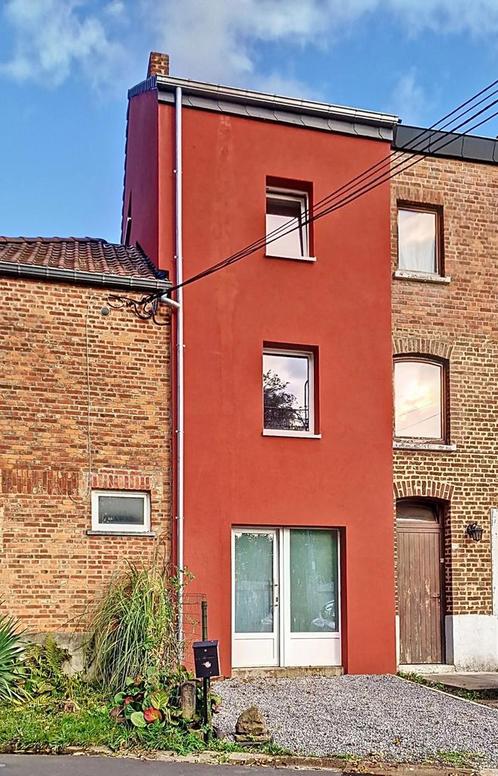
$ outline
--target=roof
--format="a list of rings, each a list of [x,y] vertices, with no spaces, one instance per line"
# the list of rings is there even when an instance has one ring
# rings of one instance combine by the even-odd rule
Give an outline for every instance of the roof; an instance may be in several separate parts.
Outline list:
[[[182,89],[182,104],[188,107],[233,114],[250,118],[296,125],[302,127],[370,137],[383,140],[392,140],[392,130],[399,120],[395,115],[308,100],[299,99],[168,76],[157,75],[151,77],[131,89],[128,94],[129,98],[146,91],[157,90],[159,102],[174,102],[177,87]]]
[[[41,237],[0,237],[0,274],[15,274],[23,276],[41,277],[71,281],[142,288],[160,288],[170,285],[164,279],[165,273],[158,272],[152,262],[138,246],[128,246],[110,243],[102,239],[86,237],[81,238]]]
[[[397,150],[413,151],[415,153],[439,157],[459,159],[466,161],[480,162],[498,164],[498,140],[492,138],[460,133],[438,131],[424,128],[405,125],[401,124],[395,128],[393,143],[393,147]]]

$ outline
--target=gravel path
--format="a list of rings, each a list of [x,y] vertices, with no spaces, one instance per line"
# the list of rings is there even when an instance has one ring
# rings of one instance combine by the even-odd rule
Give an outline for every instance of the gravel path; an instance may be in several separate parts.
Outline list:
[[[263,713],[275,743],[295,753],[311,755],[373,755],[397,761],[418,762],[437,757],[443,752],[472,754],[482,759],[483,764],[498,767],[498,710],[475,705],[454,697],[433,691],[424,686],[409,682],[394,676],[360,676],[349,675],[335,678],[309,677],[297,679],[261,679],[244,682],[234,679],[216,683],[215,689],[223,698],[222,710],[214,720],[223,735],[232,734],[238,713],[255,703]]]

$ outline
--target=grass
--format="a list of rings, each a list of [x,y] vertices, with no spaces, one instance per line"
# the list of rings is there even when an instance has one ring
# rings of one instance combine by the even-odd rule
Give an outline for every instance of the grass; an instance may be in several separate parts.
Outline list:
[[[456,768],[474,768],[482,762],[483,757],[475,753],[462,751],[438,751],[434,759],[436,763]]]
[[[183,754],[204,750],[206,745],[198,736],[180,729],[165,729],[157,725],[150,725],[144,730],[132,729],[115,721],[110,715],[110,707],[98,692],[88,690],[82,697],[77,696],[77,702],[39,699],[24,703],[0,704],[0,752],[25,752],[60,753],[71,747],[91,748],[96,747],[106,747],[114,751],[155,751],[168,750]]]

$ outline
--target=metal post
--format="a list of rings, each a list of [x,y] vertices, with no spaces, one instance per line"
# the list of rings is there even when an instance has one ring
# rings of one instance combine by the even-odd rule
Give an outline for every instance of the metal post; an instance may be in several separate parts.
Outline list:
[[[210,741],[212,732],[211,725],[211,714],[210,691],[210,677],[203,677],[203,720],[206,727],[206,742]],[[202,600],[201,604],[202,626],[202,640],[205,641],[208,639],[208,604],[206,600]]]

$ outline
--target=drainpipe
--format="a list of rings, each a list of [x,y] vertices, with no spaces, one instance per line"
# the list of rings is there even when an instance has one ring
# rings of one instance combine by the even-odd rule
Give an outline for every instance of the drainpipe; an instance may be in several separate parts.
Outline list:
[[[179,578],[178,601],[178,633],[180,644],[183,644],[184,629],[183,595],[184,573],[184,330],[183,307],[183,288],[179,287],[176,293],[177,308],[176,321],[176,370],[177,374],[176,387],[176,462],[177,548],[177,565]],[[182,91],[181,87],[176,87],[175,98],[175,214],[176,284],[181,284],[183,280],[183,256],[182,197]]]

